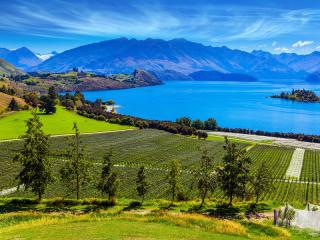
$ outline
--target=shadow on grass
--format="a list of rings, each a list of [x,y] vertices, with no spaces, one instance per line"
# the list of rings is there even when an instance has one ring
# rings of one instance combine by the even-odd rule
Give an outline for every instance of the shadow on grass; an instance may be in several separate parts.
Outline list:
[[[142,206],[141,202],[137,201],[134,201],[130,203],[129,206],[128,206],[124,208],[123,207],[123,211],[128,211],[140,209]]]
[[[29,211],[54,212],[62,211],[81,212],[85,213],[99,210],[106,209],[115,205],[114,201],[92,199],[84,200],[63,199],[59,199],[45,200],[39,203],[35,200],[31,199],[11,199],[9,200],[4,200],[0,202],[0,213],[5,213],[21,211]]]

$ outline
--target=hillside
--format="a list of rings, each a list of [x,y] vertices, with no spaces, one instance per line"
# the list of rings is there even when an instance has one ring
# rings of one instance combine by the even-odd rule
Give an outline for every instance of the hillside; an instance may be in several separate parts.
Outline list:
[[[0,113],[5,110],[8,106],[10,102],[12,99],[13,98],[15,99],[20,106],[22,106],[26,105],[25,101],[23,99],[16,97],[14,97],[10,95],[0,92]]]
[[[58,91],[83,91],[94,90],[117,89],[122,89],[140,87],[158,85],[162,83],[160,80],[151,74],[143,70],[136,70],[129,74],[124,74],[102,75],[86,72],[71,71],[62,73],[33,73],[28,77],[21,80],[15,82],[17,88],[23,89],[27,91],[37,91],[43,93],[47,91],[50,86],[54,85]]]
[[[0,58],[0,75],[4,75],[2,74],[9,75],[18,75],[23,74],[23,71],[22,71],[18,69],[14,66],[5,60]]]
[[[209,71],[213,70],[225,73],[237,73],[248,74],[260,78],[272,78],[276,77],[281,78],[285,76],[290,77],[305,76],[294,70],[285,64],[280,62],[272,55],[268,57],[242,51],[238,50],[233,50],[226,47],[215,47],[207,46],[197,43],[188,41],[184,39],[175,39],[168,41],[157,39],[136,40],[135,39],[120,38],[82,46],[66,51],[51,58],[38,65],[34,70],[60,72],[68,71],[74,67],[77,67],[82,70],[103,73],[108,73],[131,72],[135,69],[144,69],[148,71],[152,71],[164,77],[168,73],[177,80],[197,71]]]

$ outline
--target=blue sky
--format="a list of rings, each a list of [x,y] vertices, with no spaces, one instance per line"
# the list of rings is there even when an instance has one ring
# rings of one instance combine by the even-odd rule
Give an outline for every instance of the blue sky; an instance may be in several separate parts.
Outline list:
[[[270,51],[275,53],[286,52],[308,53],[320,49],[320,1],[312,0],[254,0],[239,0],[235,1],[227,0],[183,0],[75,0],[0,0],[0,46],[14,49],[22,46],[26,46],[34,51],[43,53],[55,50],[60,52],[77,46],[119,37],[144,39],[149,37],[167,39],[182,38],[214,46],[224,46],[250,51],[254,49],[260,49]]]

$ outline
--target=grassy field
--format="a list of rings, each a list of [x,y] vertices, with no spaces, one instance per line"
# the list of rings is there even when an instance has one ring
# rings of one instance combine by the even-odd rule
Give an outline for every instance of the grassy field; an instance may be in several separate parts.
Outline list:
[[[75,113],[66,110],[58,105],[56,114],[50,115],[40,115],[40,118],[44,125],[43,128],[45,133],[53,135],[68,134],[73,133],[73,122],[77,122],[80,129],[82,133],[89,133],[111,131],[119,130],[134,129],[131,127],[118,125],[116,124],[112,124],[101,121],[98,121],[80,116]],[[26,131],[25,125],[26,125],[25,121],[31,117],[31,111],[20,111],[0,118],[0,140],[9,139],[15,139],[22,135]]]
[[[140,212],[135,212],[114,211],[113,209],[97,213],[74,215],[66,213],[60,213],[52,214],[25,212],[4,214],[0,215],[0,231],[1,239],[45,239],[49,240],[54,239],[158,239],[217,239],[221,240],[236,239],[262,239],[266,240],[277,239],[320,239],[317,234],[299,230],[290,230],[272,226],[271,222],[267,221],[252,221],[240,220],[236,221],[228,220],[221,220],[197,214],[189,214],[166,212],[161,211],[152,213],[147,210],[142,210]]]

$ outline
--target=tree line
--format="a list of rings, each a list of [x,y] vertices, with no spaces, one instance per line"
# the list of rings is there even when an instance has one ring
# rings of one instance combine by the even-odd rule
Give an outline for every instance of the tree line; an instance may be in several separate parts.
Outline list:
[[[225,143],[224,147],[225,153],[222,160],[222,164],[215,166],[214,158],[208,154],[208,150],[204,150],[198,167],[188,173],[196,184],[198,191],[198,195],[201,200],[199,208],[201,208],[210,194],[219,188],[223,191],[225,196],[229,199],[228,206],[231,206],[235,197],[243,199],[253,193],[257,204],[262,194],[268,192],[273,187],[273,183],[270,172],[265,162],[254,172],[252,171],[252,161],[247,155],[245,150],[239,148],[225,137]],[[27,132],[21,137],[24,142],[22,150],[14,157],[14,161],[18,161],[22,167],[17,177],[19,185],[23,185],[25,189],[30,189],[33,193],[37,195],[37,199],[40,203],[49,184],[54,181],[51,165],[49,158],[49,136],[44,133],[42,129],[42,124],[39,117],[34,110],[31,117],[27,122]],[[81,194],[85,187],[89,184],[92,179],[91,170],[92,164],[86,159],[85,148],[80,138],[80,130],[75,122],[73,127],[74,133],[66,154],[67,158],[59,170],[60,180],[69,191],[75,194],[77,199],[81,199]],[[107,196],[110,204],[115,204],[115,199],[120,180],[118,176],[118,172],[114,168],[113,155],[110,149],[104,156],[103,163],[100,170],[100,175],[98,183],[96,187],[102,193]],[[166,176],[165,180],[168,185],[167,192],[172,202],[178,199],[184,187],[181,179],[183,172],[181,167],[181,163],[176,160],[172,160],[166,170]],[[148,169],[144,166],[140,166],[137,172],[136,181],[136,190],[137,194],[141,199],[142,204],[150,188],[149,180],[153,177],[147,174]]]

